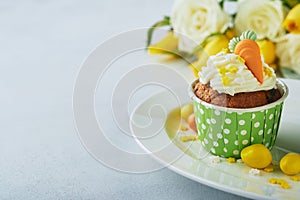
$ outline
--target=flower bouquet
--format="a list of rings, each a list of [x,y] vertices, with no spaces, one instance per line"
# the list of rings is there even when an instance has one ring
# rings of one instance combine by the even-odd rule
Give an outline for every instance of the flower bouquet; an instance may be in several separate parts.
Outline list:
[[[148,34],[147,47],[150,54],[160,54],[171,55],[177,57],[189,57],[193,58],[189,66],[197,77],[198,73],[205,64],[209,56],[217,53],[222,50],[226,49],[230,39],[240,34],[244,31],[250,29],[257,33],[260,50],[265,62],[275,69],[278,75],[290,78],[300,78],[300,0],[241,0],[237,1],[215,0],[176,0],[173,6],[170,16],[165,16],[163,20],[156,23],[149,29]],[[169,32],[163,39],[153,44],[151,42],[152,36],[155,29],[163,26],[169,27]]]

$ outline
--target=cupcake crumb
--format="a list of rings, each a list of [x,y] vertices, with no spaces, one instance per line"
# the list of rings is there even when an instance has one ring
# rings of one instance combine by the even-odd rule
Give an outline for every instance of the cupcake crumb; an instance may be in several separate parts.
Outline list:
[[[180,141],[184,142],[188,142],[197,140],[197,137],[195,136],[182,136],[181,138],[180,136]]]
[[[180,128],[181,131],[185,131],[184,132],[189,130],[188,127],[182,125]]]
[[[236,159],[232,157],[230,157],[225,160],[229,163],[235,163],[236,161]]]
[[[300,181],[300,175],[296,176],[291,176],[291,180],[296,181]]]
[[[274,167],[270,165],[271,166],[269,166],[265,168],[264,167],[264,171],[270,173],[268,172],[273,172],[274,171]]]
[[[259,176],[260,174],[260,170],[256,169],[257,168],[253,168],[249,170],[249,175],[254,176]]]
[[[269,181],[269,183],[273,184],[277,184],[281,187],[279,188],[286,189],[290,189],[291,187],[284,179],[270,178]]]
[[[210,158],[210,162],[213,164],[219,164],[221,162],[221,158],[218,156],[211,156]]]

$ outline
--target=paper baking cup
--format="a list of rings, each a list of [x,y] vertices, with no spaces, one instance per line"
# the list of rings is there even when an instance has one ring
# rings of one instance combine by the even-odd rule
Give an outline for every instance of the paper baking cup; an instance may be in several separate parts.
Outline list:
[[[199,138],[204,148],[213,154],[224,157],[232,157],[239,158],[242,149],[252,144],[264,144],[267,148],[271,149],[275,142],[278,130],[284,101],[288,94],[288,88],[282,81],[277,80],[277,86],[282,96],[280,99],[272,103],[262,106],[251,108],[229,108],[213,105],[198,98],[194,93],[193,89],[198,80],[195,80],[189,88],[189,93],[193,101],[195,117]]]

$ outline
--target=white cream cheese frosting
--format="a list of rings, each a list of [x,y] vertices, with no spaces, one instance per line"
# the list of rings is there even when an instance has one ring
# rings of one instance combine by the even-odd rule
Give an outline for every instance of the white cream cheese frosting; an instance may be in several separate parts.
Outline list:
[[[247,67],[244,60],[240,56],[236,55],[237,54],[221,52],[216,55],[210,56],[207,62],[206,66],[202,67],[202,69],[199,73],[199,80],[202,84],[206,84],[210,83],[210,87],[220,93],[225,93],[234,96],[234,94],[244,92],[252,92],[272,89],[276,87],[276,76],[274,70],[265,63],[264,63],[262,59],[263,66],[264,80],[262,84],[254,77],[252,73]]]

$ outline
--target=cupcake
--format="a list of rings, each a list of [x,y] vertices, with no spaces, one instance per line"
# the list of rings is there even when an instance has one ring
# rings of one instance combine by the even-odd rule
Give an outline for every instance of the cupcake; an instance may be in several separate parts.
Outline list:
[[[239,37],[233,38],[229,44],[229,51],[223,51],[214,56],[210,56],[206,64],[199,72],[199,80],[194,81],[189,88],[189,92],[194,104],[194,110],[197,129],[200,141],[205,149],[215,155],[226,157],[232,157],[239,158],[242,149],[252,144],[262,144],[271,149],[274,144],[276,139],[280,121],[283,103],[287,96],[288,90],[286,86],[282,81],[277,79],[274,70],[264,62],[258,46],[256,42],[256,34],[252,31],[246,31]]]

